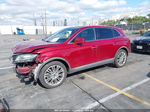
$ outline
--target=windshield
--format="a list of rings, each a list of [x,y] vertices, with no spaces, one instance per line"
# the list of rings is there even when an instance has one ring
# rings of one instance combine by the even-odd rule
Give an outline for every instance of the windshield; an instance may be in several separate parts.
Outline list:
[[[150,37],[150,31],[149,31],[143,34],[145,35],[142,36],[149,37]]]
[[[67,28],[65,29],[64,29],[53,34],[45,39],[43,40],[47,42],[58,43],[62,43],[66,41],[74,34],[78,31],[78,28]]]

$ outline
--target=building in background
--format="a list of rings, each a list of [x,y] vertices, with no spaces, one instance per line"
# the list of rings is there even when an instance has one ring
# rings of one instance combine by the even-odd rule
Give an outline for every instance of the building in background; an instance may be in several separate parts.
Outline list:
[[[23,30],[25,35],[40,35],[44,34],[43,30],[43,26],[29,26],[15,25],[4,25],[0,26],[0,33],[1,35],[12,34],[17,34],[17,30],[18,28]],[[47,26],[47,34],[51,34],[55,32],[64,28],[70,27],[68,26]]]

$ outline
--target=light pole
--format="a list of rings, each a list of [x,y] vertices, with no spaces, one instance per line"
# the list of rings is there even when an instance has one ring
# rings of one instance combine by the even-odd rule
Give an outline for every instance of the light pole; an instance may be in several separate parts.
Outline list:
[[[45,9],[45,36],[47,36],[47,14]]]

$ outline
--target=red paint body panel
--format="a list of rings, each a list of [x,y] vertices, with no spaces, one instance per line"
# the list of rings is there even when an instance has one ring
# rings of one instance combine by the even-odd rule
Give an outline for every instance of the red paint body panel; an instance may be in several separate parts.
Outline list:
[[[13,48],[13,53],[37,53],[40,55],[36,58],[41,62],[44,62],[52,58],[57,57],[62,58],[67,61],[70,65],[71,69],[74,68],[89,64],[99,61],[114,58],[117,51],[122,47],[128,48],[127,49],[129,53],[131,49],[130,46],[130,41],[123,32],[119,29],[114,27],[100,26],[88,26],[82,28],[69,38],[66,42],[58,44],[52,44],[47,42],[41,41],[24,42],[17,45]],[[110,39],[101,40],[97,40],[85,42],[82,45],[82,46],[74,44],[75,43],[69,43],[77,34],[87,28],[94,28],[92,27],[111,28],[115,29],[123,36],[119,37]],[[28,71],[27,68],[19,68],[21,72],[22,71],[25,71],[25,69]]]
[[[57,44],[45,42],[41,40],[36,41],[38,40],[34,41],[27,41],[21,42],[15,45],[12,49],[13,53],[28,53],[34,51],[36,49],[46,48],[49,47],[47,48],[55,47],[60,45],[62,44]]]

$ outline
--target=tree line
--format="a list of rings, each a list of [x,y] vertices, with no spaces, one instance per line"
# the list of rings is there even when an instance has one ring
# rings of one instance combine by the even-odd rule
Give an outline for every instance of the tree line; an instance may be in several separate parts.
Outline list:
[[[132,24],[143,23],[150,22],[150,14],[147,14],[147,16],[137,16],[130,18],[132,17],[126,17],[116,20],[108,20],[101,23],[103,25],[109,25],[120,24],[121,21],[124,21],[128,24]]]

